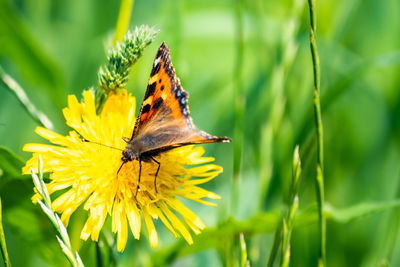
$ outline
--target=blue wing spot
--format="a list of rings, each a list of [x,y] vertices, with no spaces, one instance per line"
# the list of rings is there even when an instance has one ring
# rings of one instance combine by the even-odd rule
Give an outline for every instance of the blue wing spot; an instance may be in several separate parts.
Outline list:
[[[178,87],[175,87],[176,94],[176,98],[179,98],[181,95],[181,91],[176,88]]]

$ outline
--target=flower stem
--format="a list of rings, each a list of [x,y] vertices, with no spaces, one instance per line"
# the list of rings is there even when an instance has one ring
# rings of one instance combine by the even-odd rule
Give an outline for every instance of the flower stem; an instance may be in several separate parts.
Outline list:
[[[128,29],[129,24],[132,11],[134,4],[134,0],[121,0],[121,3],[118,16],[113,43],[115,46],[117,42],[121,42],[124,36]]]
[[[0,200],[0,244],[3,261],[4,262],[4,266],[8,267],[12,266],[11,265],[8,255],[5,238],[2,221],[2,208],[1,197]]]
[[[319,226],[320,246],[318,266],[325,266],[326,236],[326,219],[323,212],[324,198],[324,171],[323,148],[323,128],[320,101],[320,64],[316,41],[316,0],[308,0],[310,16],[310,45],[312,58],[314,79],[313,100],[317,139],[317,151],[316,184],[316,189],[318,206]]]

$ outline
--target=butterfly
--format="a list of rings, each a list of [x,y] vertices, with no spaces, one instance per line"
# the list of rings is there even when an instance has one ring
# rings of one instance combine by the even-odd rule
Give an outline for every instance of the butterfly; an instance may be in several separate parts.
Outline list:
[[[124,138],[127,145],[122,154],[122,163],[118,171],[119,172],[124,164],[130,161],[139,160],[139,171],[136,195],[140,188],[140,180],[141,176],[142,162],[153,162],[158,165],[155,175],[154,182],[155,191],[157,192],[157,185],[156,180],[161,164],[154,157],[163,152],[179,147],[193,144],[197,144],[221,142],[230,142],[231,139],[224,137],[217,137],[196,129],[189,112],[188,101],[188,94],[182,87],[179,79],[176,75],[171,60],[168,46],[163,42],[159,48],[154,61],[149,80],[140,111],[137,118],[131,138]]]

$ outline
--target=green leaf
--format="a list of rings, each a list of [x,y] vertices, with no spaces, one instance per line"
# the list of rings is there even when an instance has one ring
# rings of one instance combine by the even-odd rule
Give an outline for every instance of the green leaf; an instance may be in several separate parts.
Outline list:
[[[366,203],[362,203],[349,207],[340,209],[336,208],[328,203],[325,203],[325,207],[324,209],[327,219],[331,219],[339,223],[347,223],[360,218],[380,212],[382,212],[394,208],[400,207],[400,200],[389,200],[391,201],[378,202]]]
[[[366,203],[362,203],[347,207],[343,208],[337,208],[329,203],[324,203],[324,212],[327,219],[335,222],[343,224],[377,213],[400,207],[400,200],[388,200],[390,201],[376,202]],[[296,215],[295,222],[295,226],[299,227],[311,224],[317,222],[317,204],[313,203],[305,209],[300,212]]]

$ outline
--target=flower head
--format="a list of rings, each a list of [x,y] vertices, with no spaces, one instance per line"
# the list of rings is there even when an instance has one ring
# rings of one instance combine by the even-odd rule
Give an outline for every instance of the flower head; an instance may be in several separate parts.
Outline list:
[[[164,224],[177,238],[181,234],[189,244],[194,243],[188,227],[197,235],[205,226],[201,220],[179,200],[177,196],[209,205],[215,205],[202,199],[205,198],[218,199],[219,196],[198,186],[214,178],[222,171],[222,167],[212,164],[204,164],[213,161],[213,157],[202,157],[204,151],[202,147],[190,145],[160,153],[156,158],[161,165],[157,178],[157,192],[154,186],[154,182],[157,165],[152,162],[142,162],[140,189],[137,193],[137,184],[139,165],[137,161],[128,162],[117,172],[121,164],[121,151],[93,143],[83,142],[82,137],[88,140],[123,150],[126,144],[122,137],[130,137],[133,130],[135,119],[135,98],[124,90],[117,94],[112,94],[108,98],[100,115],[96,115],[94,95],[88,90],[83,93],[83,103],[79,103],[74,95],[68,96],[68,107],[63,110],[67,125],[74,129],[66,137],[42,127],[36,128],[36,133],[50,141],[53,145],[37,144],[26,144],[22,150],[34,153],[23,169],[23,173],[29,174],[31,166],[37,172],[39,154],[41,154],[44,164],[44,171],[50,173],[50,182],[47,187],[50,194],[60,190],[64,192],[53,202],[52,208],[61,215],[63,223],[68,224],[70,217],[81,204],[89,213],[88,218],[81,232],[81,238],[85,240],[89,238],[96,241],[107,217],[111,216],[113,233],[117,233],[117,250],[124,251],[128,236],[128,225],[136,239],[140,238],[142,215],[148,231],[151,246],[156,247],[159,239],[152,219],[160,219]],[[31,200],[37,201],[39,195],[35,194]],[[184,166],[203,164],[190,168]],[[184,221],[178,218],[179,213]]]

